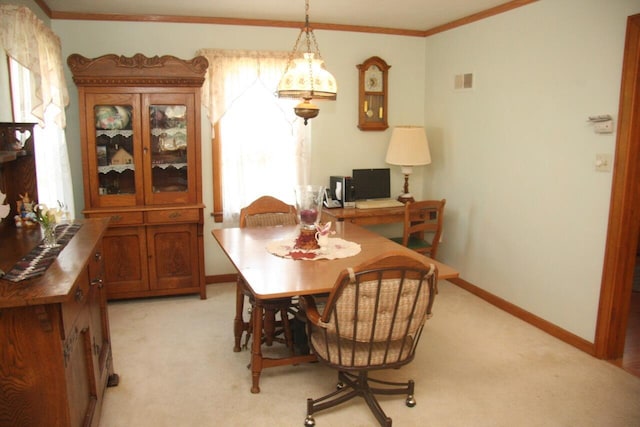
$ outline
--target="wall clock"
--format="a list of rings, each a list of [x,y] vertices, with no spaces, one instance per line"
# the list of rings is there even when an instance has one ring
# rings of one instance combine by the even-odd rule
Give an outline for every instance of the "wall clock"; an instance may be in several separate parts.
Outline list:
[[[388,128],[388,114],[387,107],[388,85],[388,71],[390,67],[384,60],[376,56],[373,56],[357,66],[359,73],[358,128],[364,131],[382,131]]]

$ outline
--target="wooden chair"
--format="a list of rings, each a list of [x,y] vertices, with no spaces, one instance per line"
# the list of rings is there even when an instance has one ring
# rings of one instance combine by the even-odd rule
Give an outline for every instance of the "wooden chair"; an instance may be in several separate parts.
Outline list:
[[[401,367],[413,360],[417,344],[426,320],[430,317],[435,295],[434,289],[438,274],[437,268],[432,264],[402,255],[397,252],[390,252],[355,268],[350,268],[342,272],[337,279],[322,312],[318,311],[315,299],[310,295],[300,299],[308,320],[309,344],[319,360],[338,371],[338,390],[320,398],[307,400],[307,416],[303,425],[310,427],[315,425],[314,413],[341,404],[357,396],[362,396],[381,426],[392,426],[392,420],[386,416],[376,399],[375,394],[389,395],[406,394],[406,406],[415,407],[414,384],[412,380],[402,383],[376,380],[368,376],[370,371]]]
[[[443,224],[443,215],[446,199],[440,200],[426,200],[406,203],[405,208],[403,235],[402,237],[394,237],[392,240],[429,257],[435,260],[441,236]]]
[[[293,352],[293,345],[291,329],[289,322],[288,312],[292,305],[291,298],[272,299],[261,301],[255,301],[243,278],[239,275],[237,280],[236,299],[236,315],[234,321],[234,352],[241,351],[242,333],[246,333],[244,349],[249,341],[252,329],[253,319],[244,320],[244,301],[247,296],[252,306],[251,316],[262,313],[264,317],[264,327],[263,342],[267,345],[271,346],[274,340],[283,341]],[[298,224],[296,208],[270,196],[263,196],[240,210],[240,227],[256,227]],[[276,322],[276,313],[280,313],[281,320]],[[279,340],[278,336],[284,334],[284,340]]]

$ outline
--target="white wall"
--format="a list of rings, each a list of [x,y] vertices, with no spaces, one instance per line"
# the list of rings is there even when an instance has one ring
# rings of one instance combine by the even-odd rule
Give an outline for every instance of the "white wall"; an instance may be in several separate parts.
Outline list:
[[[587,119],[589,115],[610,114],[617,120],[626,17],[640,11],[638,0],[543,0],[524,7],[426,39],[425,118],[433,159],[427,174],[427,197],[447,197],[444,240],[438,252],[442,260],[456,267],[464,279],[593,343],[598,304],[611,190],[612,174],[594,171],[595,153],[614,154],[616,134],[595,134]],[[475,86],[472,91],[454,92],[453,75],[474,72]]]
[[[357,129],[357,72],[355,65],[376,54],[390,63],[390,124],[426,124],[434,163],[413,173],[410,189],[419,197],[447,198],[444,240],[439,253],[442,259],[459,269],[463,278],[526,310],[588,340],[593,342],[599,294],[612,174],[594,172],[595,153],[614,153],[615,135],[596,135],[585,119],[592,114],[612,114],[616,120],[626,17],[640,11],[638,0],[543,0],[509,12],[424,39],[381,35],[317,31],[321,52],[339,84],[338,101],[322,103],[320,116],[312,121],[312,180],[323,184],[331,174],[348,174],[354,167],[385,167],[384,156],[390,132],[362,132]],[[260,49],[289,50],[297,30],[193,24],[133,23],[54,20],[51,27],[61,37],[64,57],[76,52],[92,58],[106,53],[159,55],[169,54],[189,59],[198,48]],[[68,134],[78,210],[83,207],[77,93],[67,70],[71,101],[68,113]],[[234,270],[206,231],[206,275],[223,274]],[[203,175],[207,213],[212,207],[209,127],[203,122]],[[471,92],[452,91],[453,74],[473,72],[477,84]],[[392,188],[402,188],[402,175],[393,167]],[[207,216],[205,230],[217,227]]]
[[[424,38],[323,31],[317,30],[316,36],[323,58],[338,82],[338,100],[334,102],[319,102],[320,115],[311,121],[312,131],[311,182],[328,185],[330,175],[350,175],[353,168],[372,167],[388,167],[384,161],[390,130],[383,132],[362,132],[357,127],[358,72],[356,65],[373,55],[382,56],[392,67],[389,74],[390,95],[388,108],[391,126],[398,124],[424,124],[424,101],[421,95],[424,91]],[[193,57],[199,48],[291,50],[299,30],[270,28],[191,24],[112,22],[53,20],[52,29],[61,37],[63,57],[76,52],[90,58],[111,53],[129,56],[139,52],[148,55],[174,55],[185,59]],[[210,130],[207,123],[203,123],[203,170],[205,214],[205,274],[212,275],[235,272],[211,235],[210,230],[217,226],[208,215],[213,208]],[[84,208],[78,118],[77,91],[70,74],[66,68],[71,104],[67,110],[67,137],[69,145],[77,207],[80,212]],[[398,168],[393,167],[392,187],[398,195],[402,186],[402,177]],[[412,191],[419,196],[423,193],[419,171],[414,176]]]

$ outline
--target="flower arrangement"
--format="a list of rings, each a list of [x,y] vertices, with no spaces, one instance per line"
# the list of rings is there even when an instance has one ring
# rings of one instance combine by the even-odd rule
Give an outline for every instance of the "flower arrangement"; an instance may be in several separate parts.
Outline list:
[[[36,222],[41,225],[43,232],[43,245],[47,248],[51,248],[59,246],[56,241],[55,226],[62,221],[65,214],[63,207],[64,205],[58,201],[58,208],[49,208],[44,204],[37,204],[33,207],[33,211],[28,216],[31,220]]]
[[[36,204],[33,209],[33,214],[32,219],[41,225],[42,227],[47,228],[54,226],[62,221],[64,214],[63,207],[62,203],[58,202],[58,208],[49,208],[44,204]]]

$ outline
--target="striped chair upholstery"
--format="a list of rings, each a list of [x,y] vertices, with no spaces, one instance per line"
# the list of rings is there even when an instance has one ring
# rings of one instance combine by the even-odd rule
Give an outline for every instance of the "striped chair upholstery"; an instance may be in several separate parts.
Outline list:
[[[338,380],[342,387],[330,394],[316,400],[308,399],[305,425],[314,426],[313,413],[337,405],[357,396],[362,396],[382,426],[391,425],[391,419],[386,416],[375,399],[375,394],[407,394],[406,405],[414,406],[413,381],[399,383],[375,380],[369,377],[369,371],[399,367],[413,360],[417,344],[426,321],[431,315],[438,273],[436,267],[425,260],[392,252],[358,267],[346,270],[338,278],[326,302],[325,307],[320,314],[313,297],[303,297],[303,304],[308,320],[310,346],[320,361],[338,370]],[[376,388],[376,384],[386,386]]]
[[[247,297],[252,305],[251,315],[255,315],[259,311],[264,315],[263,327],[263,342],[270,346],[274,340],[284,342],[294,352],[292,333],[288,315],[293,303],[291,298],[272,299],[267,301],[255,301],[243,278],[239,274],[236,289],[236,315],[234,321],[234,351],[239,352],[242,347],[246,348],[250,338],[252,329],[252,319],[244,320],[244,302]],[[297,211],[295,207],[271,196],[262,196],[247,206],[241,209],[239,227],[259,227],[285,225],[293,225],[298,223]],[[245,344],[241,346],[242,336],[246,332]],[[276,321],[276,313],[280,313],[280,320]],[[278,338],[284,334],[284,339]]]

